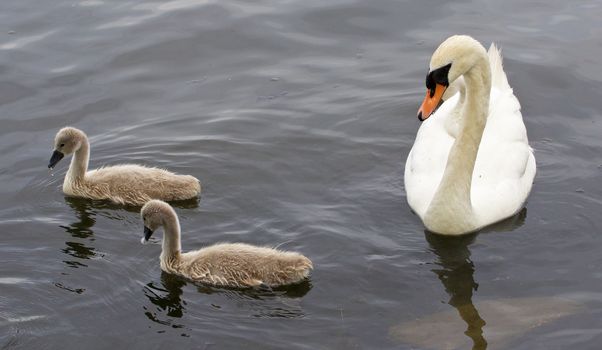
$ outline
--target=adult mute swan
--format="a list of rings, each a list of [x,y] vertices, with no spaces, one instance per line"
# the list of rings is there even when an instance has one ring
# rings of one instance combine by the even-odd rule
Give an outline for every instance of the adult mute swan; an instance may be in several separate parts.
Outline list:
[[[160,199],[170,201],[189,199],[196,197],[200,194],[201,188],[199,181],[195,177],[188,175],[178,175],[163,169],[128,164],[106,167],[88,171],[90,147],[86,134],[81,130],[71,127],[64,127],[57,133],[54,143],[54,151],[47,167],[51,169],[66,155],[74,154],[63,184],[63,191],[67,196],[81,197],[93,199],[107,199],[119,204],[141,205],[152,199]]]
[[[170,205],[158,200],[152,200],[145,204],[141,210],[141,214],[144,225],[144,236],[140,242],[146,243],[156,229],[163,227],[164,231],[162,243],[162,252],[160,256],[160,265],[162,270],[168,273],[172,273],[192,280],[211,285],[229,287],[255,287],[263,285],[271,287],[292,284],[300,282],[307,277],[313,267],[312,263],[307,257],[295,252],[288,252],[266,247],[259,247],[241,243],[222,243],[209,246],[199,250],[182,253],[180,239],[180,227],[177,215]]]
[[[509,85],[502,66],[502,57],[493,43],[488,53],[479,42],[470,37],[457,35],[446,39],[433,54],[426,80],[427,93],[418,113],[419,120],[423,121],[406,162],[404,179],[408,202],[413,211],[420,217],[428,230],[441,234],[456,235],[472,232],[514,215],[522,208],[530,192],[536,171],[535,158],[529,144],[518,101]],[[441,105],[448,95],[448,87],[461,91]]]

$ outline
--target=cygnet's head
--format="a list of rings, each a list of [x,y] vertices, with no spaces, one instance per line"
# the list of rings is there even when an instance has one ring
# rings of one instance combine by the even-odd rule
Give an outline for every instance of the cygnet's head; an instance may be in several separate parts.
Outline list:
[[[144,235],[141,241],[144,245],[148,241],[154,232],[156,230],[164,225],[165,218],[170,215],[175,215],[173,208],[167,203],[160,200],[151,200],[144,205],[141,210],[141,217],[143,221],[144,225]]]
[[[429,71],[426,78],[426,84],[427,90],[425,98],[418,112],[418,116],[419,120],[423,121],[433,114],[442,103],[445,92],[455,81],[473,67],[480,57],[486,57],[487,53],[484,47],[477,41],[470,36],[462,35],[456,35],[447,39],[437,48],[432,56],[430,63]],[[461,86],[465,86],[462,82]]]
[[[86,142],[87,138],[86,134],[82,131],[78,129],[71,127],[64,127],[59,131],[55,137],[54,146],[54,151],[48,164],[48,168],[53,168],[65,155],[69,155],[75,152],[80,148],[82,144]]]

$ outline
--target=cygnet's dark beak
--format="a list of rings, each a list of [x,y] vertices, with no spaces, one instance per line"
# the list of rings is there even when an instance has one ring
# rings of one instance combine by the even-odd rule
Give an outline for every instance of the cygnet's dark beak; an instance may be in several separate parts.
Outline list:
[[[153,233],[153,231],[147,227],[145,225],[144,229],[144,233],[143,242],[145,242],[149,240]]]
[[[48,168],[50,169],[54,168],[54,167],[64,156],[64,154],[56,150],[55,149],[49,161]]]

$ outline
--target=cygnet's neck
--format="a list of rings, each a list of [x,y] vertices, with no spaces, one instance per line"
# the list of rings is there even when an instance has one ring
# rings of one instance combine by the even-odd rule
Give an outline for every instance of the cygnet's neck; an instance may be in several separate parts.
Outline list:
[[[450,151],[443,177],[427,211],[424,222],[428,229],[440,233],[456,234],[470,232],[478,227],[471,202],[471,188],[473,171],[482,135],[486,124],[491,86],[490,68],[487,55],[483,49],[483,53],[478,55],[475,63],[464,75],[466,90],[466,96],[461,114],[460,131]]]
[[[70,183],[83,181],[88,168],[89,159],[90,155],[90,148],[88,140],[84,139],[72,158],[69,169],[66,176],[66,181],[69,181]]]
[[[163,220],[163,224],[164,232],[162,244],[162,257],[169,257],[178,256],[181,252],[180,229],[179,219],[173,209],[169,208],[164,215]]]

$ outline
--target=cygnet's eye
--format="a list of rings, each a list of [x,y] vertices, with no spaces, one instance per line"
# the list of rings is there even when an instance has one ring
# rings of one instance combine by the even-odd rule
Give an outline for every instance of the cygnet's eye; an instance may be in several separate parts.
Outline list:
[[[65,146],[64,142],[63,144],[62,142],[59,146],[60,148],[61,146],[61,148]]]

